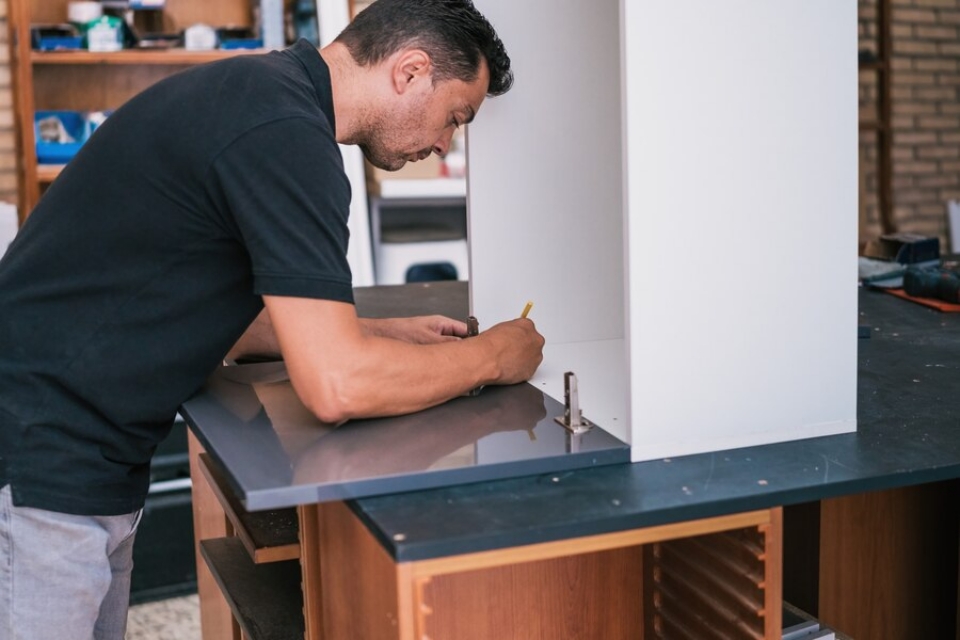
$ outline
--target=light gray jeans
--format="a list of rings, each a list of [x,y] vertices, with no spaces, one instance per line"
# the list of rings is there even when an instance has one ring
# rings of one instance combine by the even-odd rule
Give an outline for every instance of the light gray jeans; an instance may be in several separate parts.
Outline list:
[[[141,512],[117,516],[78,516],[12,505],[10,485],[0,489],[0,638],[7,640],[123,640],[127,622],[134,537]]]

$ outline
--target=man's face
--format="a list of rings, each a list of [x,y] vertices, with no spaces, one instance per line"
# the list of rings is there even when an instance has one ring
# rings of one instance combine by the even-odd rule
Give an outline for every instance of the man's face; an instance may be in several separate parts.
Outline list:
[[[413,162],[424,159],[433,153],[443,156],[448,152],[451,139],[456,129],[472,121],[484,99],[489,81],[489,75],[486,65],[482,64],[477,79],[470,83],[457,80],[448,80],[434,84],[425,83],[403,94],[393,107],[378,115],[370,125],[366,138],[359,145],[367,159],[376,167],[390,171],[399,170],[409,161]]]

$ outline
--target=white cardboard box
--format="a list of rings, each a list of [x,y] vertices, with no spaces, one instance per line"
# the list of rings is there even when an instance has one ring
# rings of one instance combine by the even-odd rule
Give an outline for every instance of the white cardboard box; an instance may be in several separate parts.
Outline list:
[[[687,0],[681,3],[658,0],[475,0],[505,41],[516,75],[516,86],[505,96],[487,101],[468,133],[468,204],[472,311],[485,327],[519,314],[528,298],[536,302],[531,316],[547,339],[546,358],[534,381],[562,402],[563,371],[576,372],[584,415],[630,443],[636,461],[854,431],[856,427],[857,323],[857,9],[855,0]]]

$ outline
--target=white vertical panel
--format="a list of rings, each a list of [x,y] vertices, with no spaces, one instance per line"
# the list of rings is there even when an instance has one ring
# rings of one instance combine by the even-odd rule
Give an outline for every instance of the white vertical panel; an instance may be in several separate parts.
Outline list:
[[[690,0],[683,2],[623,0],[624,57],[627,159],[632,440],[635,460],[684,454],[854,430],[856,425],[857,225],[857,9],[855,0]]]
[[[536,303],[531,316],[550,344],[624,337],[623,235],[618,0],[475,0],[476,7],[491,21],[506,45],[516,77],[514,88],[503,96],[487,100],[468,132],[468,209],[471,250],[471,308],[484,327],[519,315],[528,298]]]

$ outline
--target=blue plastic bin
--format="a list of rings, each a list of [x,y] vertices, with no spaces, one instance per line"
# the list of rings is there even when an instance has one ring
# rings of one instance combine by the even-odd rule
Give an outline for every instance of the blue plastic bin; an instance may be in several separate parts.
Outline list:
[[[87,121],[83,112],[71,111],[39,111],[35,113],[34,123],[37,159],[40,164],[64,164],[74,157],[89,135]],[[67,133],[73,138],[74,142],[65,143],[45,141],[41,139],[40,128],[40,122],[49,118],[59,119]]]
[[[74,157],[96,128],[100,119],[91,120],[90,113],[77,111],[36,111],[34,121],[34,129],[38,164],[64,164]],[[41,139],[39,123],[48,118],[55,118],[59,120],[68,134],[75,140],[69,143],[45,141]],[[110,111],[92,112],[107,117]]]

